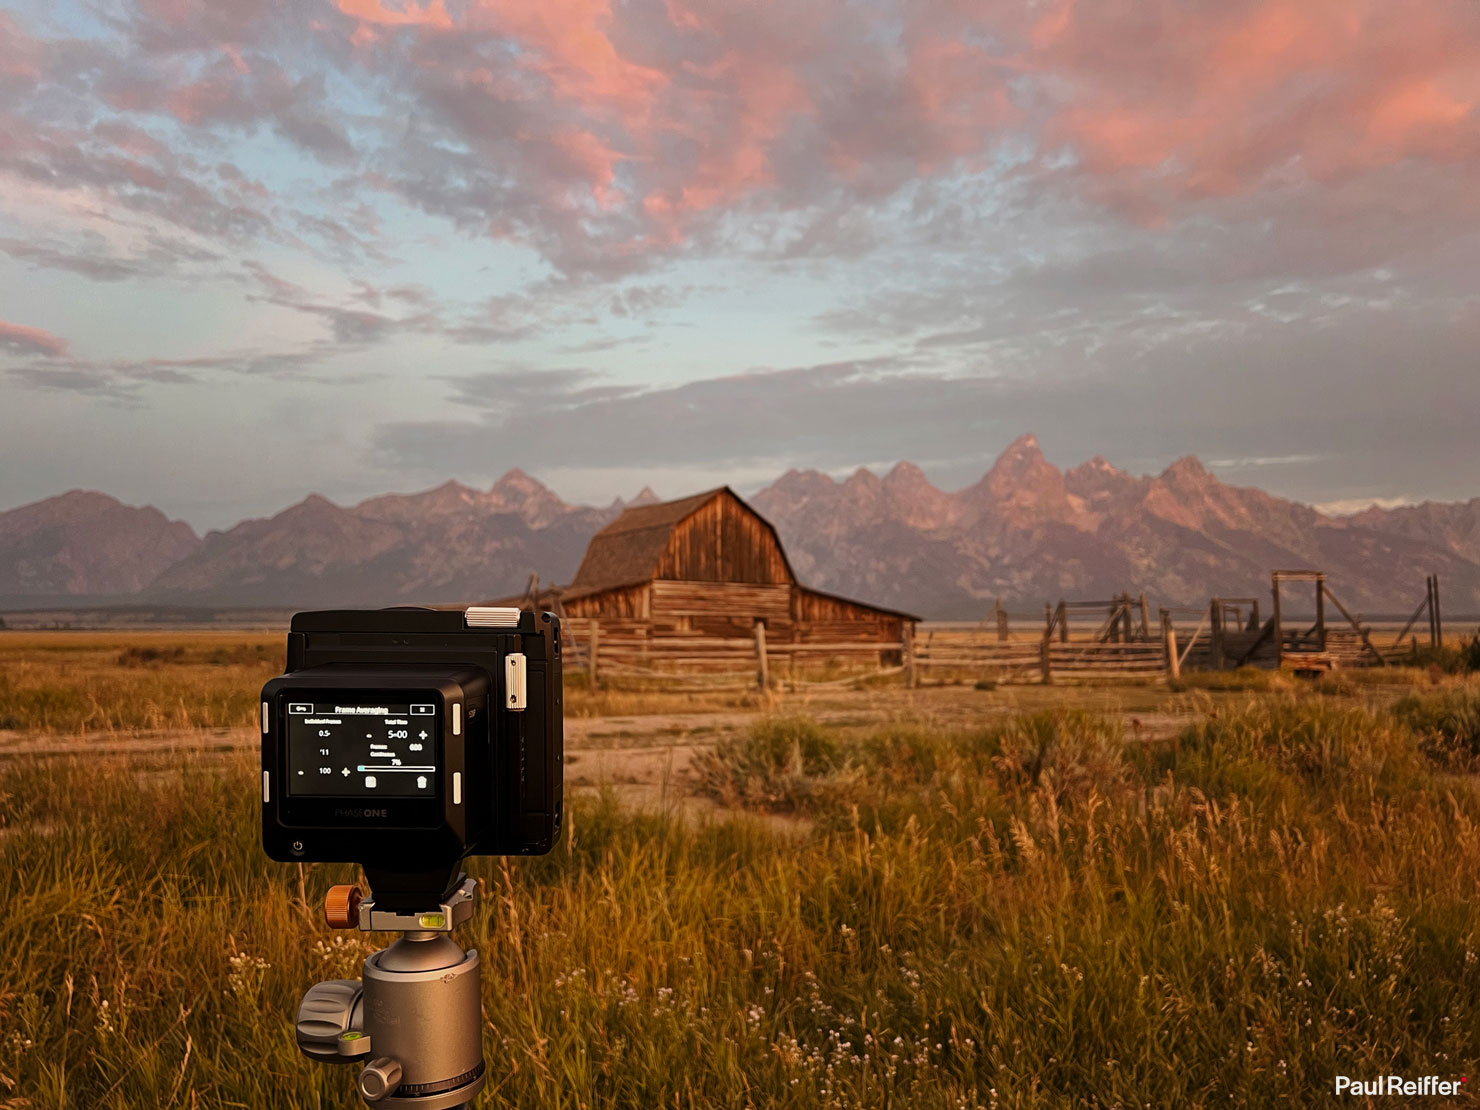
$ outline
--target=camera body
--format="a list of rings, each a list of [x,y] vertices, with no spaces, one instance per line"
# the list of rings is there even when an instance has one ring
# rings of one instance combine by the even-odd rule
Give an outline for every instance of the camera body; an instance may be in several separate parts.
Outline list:
[[[287,643],[287,673],[266,683],[261,698],[263,848],[278,861],[356,862],[378,875],[412,877],[409,882],[385,881],[387,896],[399,887],[432,893],[466,855],[526,855],[547,853],[558,839],[562,821],[563,749],[560,624],[553,614],[492,607],[440,610],[408,608],[314,611],[294,615]]]

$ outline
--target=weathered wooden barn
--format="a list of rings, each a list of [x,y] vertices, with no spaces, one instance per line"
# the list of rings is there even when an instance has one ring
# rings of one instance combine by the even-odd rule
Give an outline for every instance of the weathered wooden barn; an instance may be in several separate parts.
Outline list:
[[[629,508],[593,537],[572,583],[557,594],[566,617],[598,619],[604,629],[624,626],[641,629],[649,636],[696,634],[714,637],[751,637],[756,623],[762,621],[771,644],[816,642],[900,644],[919,617],[810,589],[798,583],[773,526],[726,486],[678,500]]]

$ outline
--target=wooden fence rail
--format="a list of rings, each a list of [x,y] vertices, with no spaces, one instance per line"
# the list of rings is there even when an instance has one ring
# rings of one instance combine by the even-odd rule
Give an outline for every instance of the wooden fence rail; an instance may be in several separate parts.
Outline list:
[[[752,638],[730,638],[683,633],[645,636],[621,625],[609,632],[605,621],[589,620],[567,630],[567,667],[583,669],[593,689],[605,681],[654,680],[690,688],[840,685],[864,678],[899,675],[909,687],[923,681],[986,679],[1004,682],[1039,682],[1160,679],[1169,671],[1166,644],[1160,638],[1133,642],[1069,640],[1048,637],[999,639],[997,627],[974,622],[928,624],[899,642],[822,640],[778,643],[767,639],[765,625],[758,622]],[[814,670],[819,665],[850,672],[840,676]]]

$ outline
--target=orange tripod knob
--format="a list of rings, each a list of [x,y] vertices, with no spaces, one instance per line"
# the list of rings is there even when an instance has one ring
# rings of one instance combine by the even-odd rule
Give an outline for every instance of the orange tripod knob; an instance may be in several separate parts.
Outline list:
[[[358,913],[362,896],[357,886],[351,885],[335,885],[330,888],[325,897],[324,912],[325,920],[331,929],[352,929],[358,927]]]

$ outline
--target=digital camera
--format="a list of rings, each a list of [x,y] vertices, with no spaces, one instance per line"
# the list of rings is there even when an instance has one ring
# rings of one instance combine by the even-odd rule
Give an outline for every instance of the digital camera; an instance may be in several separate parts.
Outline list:
[[[293,616],[287,643],[287,673],[266,683],[261,697],[263,845],[269,857],[278,860],[361,863],[382,906],[441,892],[464,856],[546,854],[559,838],[562,820],[563,748],[560,623],[554,615],[491,606],[459,610],[404,609],[307,611]]]

